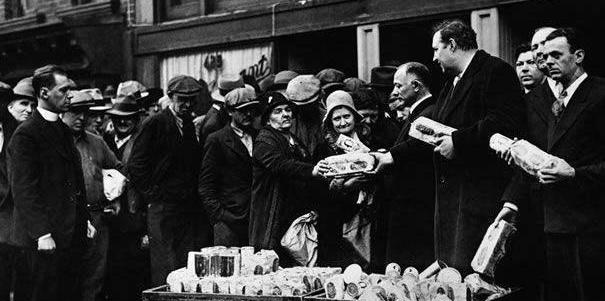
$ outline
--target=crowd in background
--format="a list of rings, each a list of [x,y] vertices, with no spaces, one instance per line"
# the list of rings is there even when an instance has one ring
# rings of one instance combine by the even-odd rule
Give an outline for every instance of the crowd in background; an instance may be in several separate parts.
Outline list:
[[[329,67],[312,76],[285,69],[258,82],[238,74],[222,74],[212,94],[203,80],[183,75],[171,78],[165,92],[133,81],[121,82],[116,90],[80,89],[61,66],[44,65],[12,87],[1,85],[0,198],[0,300],[64,300],[137,300],[144,289],[163,285],[169,272],[186,265],[188,252],[208,246],[250,246],[277,251],[282,266],[298,265],[281,246],[281,238],[296,218],[313,211],[319,240],[317,266],[345,266],[357,262],[370,272],[381,272],[389,261],[422,269],[438,259],[466,274],[471,273],[470,262],[488,226],[502,219],[517,224],[518,232],[499,268],[496,281],[505,285],[522,286],[533,300],[597,300],[599,274],[605,267],[603,231],[605,147],[600,138],[605,139],[605,82],[583,71],[585,52],[580,34],[569,28],[538,28],[529,44],[518,47],[515,67],[477,48],[475,31],[461,21],[446,21],[435,27],[432,46],[434,57],[447,79],[441,91],[431,91],[433,76],[425,65],[415,62],[373,68],[369,83]],[[509,154],[497,154],[489,148],[489,139],[494,133],[525,139],[558,158],[534,178],[507,162]],[[377,159],[374,172],[347,178],[328,178],[327,157],[351,152],[341,140],[348,139]],[[412,121],[424,116],[457,129],[453,134],[439,137],[435,147],[409,136]],[[126,189],[117,199],[107,200],[103,182],[105,170],[117,170],[127,178]]]

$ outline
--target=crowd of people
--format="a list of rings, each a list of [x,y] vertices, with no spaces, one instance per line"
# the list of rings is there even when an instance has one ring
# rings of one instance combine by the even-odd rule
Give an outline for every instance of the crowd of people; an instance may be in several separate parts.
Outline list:
[[[133,81],[122,82],[109,103],[98,89],[81,89],[59,65],[43,66],[11,88],[2,84],[0,119],[0,300],[57,300],[137,300],[142,290],[164,284],[168,273],[186,265],[187,253],[208,246],[249,246],[277,251],[282,266],[300,265],[284,248],[280,241],[294,220],[312,211],[318,235],[317,266],[345,266],[356,262],[369,271],[382,271],[389,261],[422,269],[438,259],[466,274],[472,273],[470,263],[489,225],[504,220],[515,224],[518,230],[494,279],[501,284],[523,287],[533,300],[598,300],[600,273],[604,270],[605,156],[605,102],[605,81],[584,72],[585,49],[581,35],[572,28],[537,28],[529,44],[518,47],[515,67],[477,48],[476,33],[462,21],[448,20],[435,26],[432,42],[433,58],[447,78],[440,92],[433,94],[430,69],[418,62],[373,68],[369,83],[329,67],[312,76],[284,70],[261,81],[226,73],[218,79],[216,91],[211,94],[205,81],[182,75],[169,79],[166,94]],[[534,178],[515,167],[509,153],[497,153],[489,148],[490,137],[496,133],[527,140],[556,158]],[[324,158],[359,150],[370,153],[377,162],[373,171],[347,178],[329,178],[330,167]],[[435,146],[410,137],[411,123],[423,116],[457,129],[450,135],[440,135]],[[121,195],[109,201],[104,184],[106,170],[117,170],[128,179]]]

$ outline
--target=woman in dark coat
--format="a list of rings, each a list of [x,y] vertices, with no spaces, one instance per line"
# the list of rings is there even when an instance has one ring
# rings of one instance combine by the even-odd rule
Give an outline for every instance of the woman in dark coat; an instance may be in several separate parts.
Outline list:
[[[379,178],[370,178],[366,176],[358,176],[353,178],[334,178],[329,183],[329,188],[324,189],[325,193],[319,206],[319,221],[318,225],[319,241],[319,261],[321,266],[338,266],[345,267],[353,263],[359,263],[365,270],[383,270],[383,258],[382,260],[384,238],[380,230],[382,226],[378,224],[377,211],[380,207],[381,198],[379,188],[381,182]],[[366,152],[375,150],[368,136],[370,131],[367,125],[361,122],[362,118],[354,106],[352,97],[345,91],[336,91],[329,95],[326,101],[327,107],[327,113],[323,124],[326,140],[318,146],[317,159],[322,159],[330,156],[344,154],[351,151],[351,149],[344,149],[341,143],[336,143],[340,135],[350,138],[350,141],[355,141],[364,149],[357,152]],[[370,232],[370,255],[364,259],[343,237],[343,225],[351,220],[358,213],[367,220],[371,221]],[[367,197],[359,204],[361,189],[374,197],[371,201]]]
[[[259,133],[255,141],[253,153],[253,176],[249,234],[250,244],[257,249],[272,249],[277,252],[283,265],[290,263],[289,257],[280,246],[280,240],[293,221],[300,216],[314,209],[312,202],[313,196],[309,193],[313,178],[318,178],[328,170],[323,163],[314,166],[307,150],[289,131],[292,119],[292,105],[281,93],[272,93],[268,97],[268,103],[263,116],[263,121],[266,125]]]

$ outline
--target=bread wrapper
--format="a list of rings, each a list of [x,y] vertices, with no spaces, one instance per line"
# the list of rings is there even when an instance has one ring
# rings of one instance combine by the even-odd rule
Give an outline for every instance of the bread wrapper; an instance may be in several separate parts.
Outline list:
[[[198,278],[193,271],[189,270],[186,268],[181,268],[170,273],[167,277],[166,281],[168,285],[171,293],[172,292],[178,293],[183,292],[192,292],[191,284],[195,284],[196,288],[193,288],[194,292],[197,287]]]
[[[489,283],[482,279],[480,275],[476,273],[471,274],[464,278],[464,282],[469,290],[473,300],[485,300],[491,296],[495,295],[500,296],[511,293],[510,289],[503,288]]]
[[[337,275],[327,279],[327,280],[324,285],[324,289],[326,293],[326,297],[329,299],[335,299],[340,300],[343,298],[345,290],[345,284],[342,275]]]
[[[519,140],[515,141],[500,134],[494,134],[490,139],[489,145],[494,151],[503,152],[510,150],[511,155],[515,164],[531,175],[536,176],[539,170],[551,166],[556,157],[549,154],[525,140]]]
[[[347,153],[366,153],[370,151],[370,148],[369,148],[358,140],[356,140],[348,136],[341,134],[340,134],[335,143],[337,147],[341,149]]]
[[[412,137],[425,142],[432,145],[437,146],[436,141],[438,137],[444,136],[448,136],[452,134],[456,129],[445,125],[425,117],[419,117],[413,121],[410,127],[409,135]]]
[[[490,277],[494,277],[495,271],[497,264],[505,254],[505,248],[506,242],[510,236],[516,232],[516,228],[511,224],[503,220],[502,219],[499,223],[490,225],[471,263],[473,270],[479,273]]]
[[[323,159],[328,165],[329,171],[324,175],[328,177],[350,177],[368,172],[374,169],[376,162],[375,156],[365,153],[349,153],[345,154],[332,156]]]

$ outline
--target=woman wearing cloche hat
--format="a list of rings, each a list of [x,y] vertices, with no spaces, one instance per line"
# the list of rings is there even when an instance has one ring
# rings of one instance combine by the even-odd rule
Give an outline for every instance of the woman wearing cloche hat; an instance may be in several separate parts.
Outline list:
[[[320,242],[319,247],[319,256],[320,264],[326,266],[347,266],[354,263],[359,264],[369,269],[373,269],[381,264],[380,253],[381,245],[377,228],[376,210],[380,207],[381,198],[376,192],[381,178],[363,175],[350,178],[334,178],[330,181],[327,194],[323,196],[319,206],[318,238]],[[376,149],[368,138],[369,132],[368,126],[361,121],[362,117],[355,107],[352,96],[347,92],[338,90],[331,93],[326,100],[327,113],[323,120],[323,130],[326,140],[318,146],[316,160],[336,155],[359,152],[368,152]],[[357,217],[369,223],[370,236],[361,236],[364,245],[369,247],[366,253],[357,249],[357,245],[343,238],[343,227],[348,224]]]

